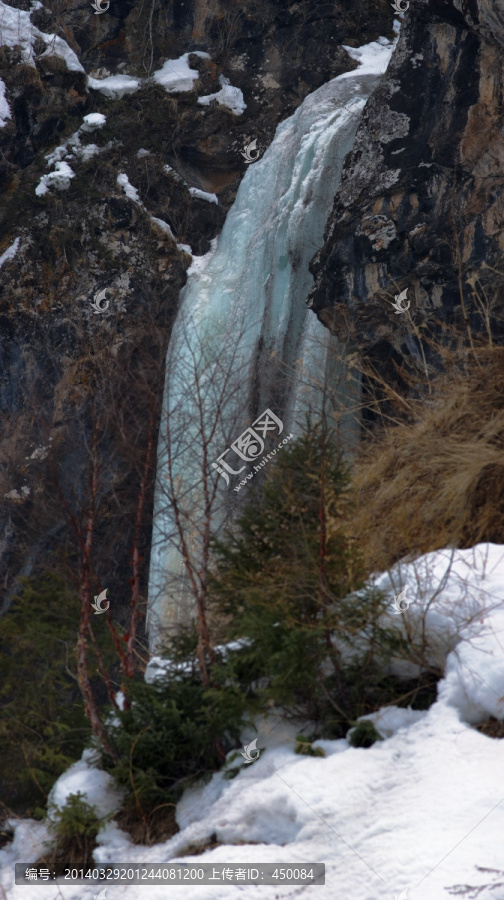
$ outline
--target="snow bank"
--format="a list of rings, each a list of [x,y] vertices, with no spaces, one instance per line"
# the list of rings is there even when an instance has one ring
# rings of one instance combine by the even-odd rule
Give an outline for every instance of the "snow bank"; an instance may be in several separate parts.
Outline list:
[[[376,712],[360,717],[358,721],[363,721],[367,720],[372,722],[379,734],[384,738],[391,737],[402,729],[407,728],[423,718],[427,715],[427,711],[416,710],[409,708],[402,708],[395,706],[388,706]]]
[[[466,722],[477,723],[491,715],[504,720],[504,547],[486,543],[467,550],[444,550],[427,554],[413,563],[399,563],[388,573],[383,574],[372,580],[375,586],[390,596],[392,603],[389,625],[394,618],[404,632],[420,642],[424,629],[430,648],[427,657],[428,661],[445,669],[445,678],[439,687],[440,698],[455,708]],[[401,591],[409,606],[400,619],[394,615],[394,597]]]
[[[43,823],[31,819],[19,820],[14,818],[6,820],[6,827],[10,827],[14,832],[14,840],[0,850],[0,884],[4,885],[6,877],[8,885],[14,878],[14,866],[16,862],[23,862],[27,860],[35,861],[42,855],[50,840],[49,828]],[[14,889],[18,891],[19,887]]]
[[[27,485],[23,485],[18,492],[16,489],[12,489],[7,493],[3,495],[7,499],[15,501],[22,501],[26,499],[30,495],[31,491],[30,487]]]
[[[166,60],[161,69],[154,72],[152,78],[168,92],[173,93],[188,91],[192,90],[194,82],[199,76],[198,71],[191,68],[188,63],[189,53],[185,53],[180,58],[173,60]],[[193,51],[193,53],[201,58],[210,59],[209,54],[201,51]]]
[[[115,827],[102,832],[95,858],[98,863],[143,860],[224,863],[276,862],[281,864],[322,861],[326,863],[326,885],[316,889],[320,900],[349,896],[354,900],[447,900],[453,895],[478,896],[478,900],[503,900],[502,845],[497,836],[504,827],[504,742],[483,736],[468,725],[467,706],[504,715],[498,696],[504,676],[504,637],[500,638],[504,608],[504,547],[484,543],[468,551],[441,551],[398,566],[373,580],[391,599],[390,621],[397,627],[413,626],[424,614],[431,638],[438,636],[445,649],[446,675],[440,685],[438,699],[427,712],[390,706],[362,718],[371,720],[385,740],[366,750],[351,748],[346,740],[315,742],[326,751],[326,758],[299,757],[293,754],[295,727],[267,718],[258,722],[258,747],[264,751],[255,763],[242,767],[235,780],[227,781],[217,772],[208,784],[186,791],[176,810],[180,832],[154,848],[135,848]],[[225,890],[219,885],[171,887],[169,896],[201,900],[240,900],[242,896],[269,899],[309,895],[308,889],[261,885],[241,887],[227,883]],[[395,616],[392,606],[398,590],[406,586],[410,605],[401,618]],[[214,840],[222,844],[200,856],[186,855],[189,846],[203,846]],[[162,658],[151,659],[149,681],[165,668]],[[162,889],[148,888],[151,900],[161,900]],[[141,893],[141,888],[126,888],[126,900]],[[243,732],[244,745],[254,734]]]
[[[81,759],[73,765],[60,777],[51,790],[48,801],[49,806],[58,809],[63,808],[71,794],[81,793],[86,802],[95,807],[100,818],[119,810],[121,802],[121,794],[115,787],[112,777],[105,772],[94,767],[96,757],[93,751],[88,749],[83,752]],[[53,809],[50,809],[50,815],[54,815]]]
[[[135,847],[116,829],[102,831],[94,858],[101,864],[114,861],[175,860],[186,864],[275,862],[281,864],[322,861],[326,864],[326,886],[317,888],[317,898],[349,897],[353,900],[391,900],[405,889],[409,900],[449,900],[448,889],[460,883],[485,885],[493,876],[478,872],[476,866],[498,869],[502,862],[501,845],[495,837],[504,826],[504,809],[497,807],[504,770],[504,759],[500,743],[480,735],[459,721],[454,711],[438,703],[415,722],[406,720],[395,735],[367,750],[350,748],[345,741],[318,742],[334,746],[334,752],[325,759],[300,757],[293,754],[292,743],[269,747],[268,736],[260,734],[259,743],[268,747],[258,761],[244,768],[232,782],[225,782],[218,773],[210,783],[185,795],[176,812],[181,831],[163,844],[152,847]],[[194,900],[238,900],[245,896],[269,900],[293,896],[310,896],[310,889],[262,885],[244,887],[215,885],[170,887],[170,897]],[[163,888],[123,888],[127,899],[139,896],[162,900]],[[186,855],[189,845],[204,846],[213,837],[223,845],[206,852],[204,856]],[[484,900],[502,900],[503,893],[483,894]]]
[[[356,900],[447,900],[454,896],[492,900],[504,899],[504,878],[501,834],[504,829],[504,742],[483,735],[468,725],[467,708],[503,713],[501,688],[504,684],[504,547],[485,543],[466,551],[441,551],[395,567],[374,580],[393,602],[399,587],[405,586],[412,602],[401,618],[387,612],[396,626],[414,625],[416,616],[429,615],[429,631],[445,640],[449,622],[452,649],[446,645],[447,669],[436,701],[427,712],[390,706],[363,717],[374,722],[384,739],[368,749],[351,748],[346,740],[317,740],[327,755],[323,759],[294,754],[296,726],[271,716],[256,721],[257,732],[247,728],[241,736],[244,745],[256,736],[261,755],[253,764],[245,765],[239,756],[231,763],[242,767],[234,780],[227,780],[218,771],[208,783],[187,790],[176,808],[180,831],[165,842],[149,847],[136,845],[113,823],[99,831],[95,864],[178,861],[194,867],[202,863],[298,865],[323,861],[326,866],[326,885],[317,887],[317,900],[347,897]],[[50,885],[14,886],[13,863],[37,860],[48,829],[34,822],[17,822],[15,842],[0,851],[0,883],[8,900],[53,900],[55,890]],[[93,768],[93,757],[89,751],[56,782],[50,797],[61,807],[70,793],[79,791],[104,814],[117,808],[119,798],[108,775]],[[313,895],[309,887],[221,884],[169,886],[172,900],[249,900],[280,900]],[[165,900],[167,887],[123,886],[109,889],[126,900]],[[63,900],[80,900],[83,888],[79,885],[62,887]],[[165,668],[163,659],[151,659],[149,681]],[[199,856],[189,850],[216,842],[220,845]]]

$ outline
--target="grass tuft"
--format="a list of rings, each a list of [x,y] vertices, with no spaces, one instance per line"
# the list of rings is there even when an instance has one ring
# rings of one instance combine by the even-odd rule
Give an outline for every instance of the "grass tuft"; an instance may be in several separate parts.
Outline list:
[[[482,541],[504,543],[504,348],[489,347],[475,351],[463,367],[455,367],[432,382],[432,393],[427,404],[424,398],[408,402],[408,420],[384,430],[381,435],[363,446],[353,471],[356,504],[350,524],[353,534],[359,538],[368,571],[386,570],[403,556],[420,554],[445,547],[467,548]]]

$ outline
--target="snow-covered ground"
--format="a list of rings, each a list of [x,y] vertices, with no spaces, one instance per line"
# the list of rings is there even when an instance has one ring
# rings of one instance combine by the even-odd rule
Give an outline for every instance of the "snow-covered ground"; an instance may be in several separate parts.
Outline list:
[[[257,723],[258,733],[243,732],[244,745],[257,735],[261,758],[243,768],[234,780],[226,782],[218,772],[207,785],[186,792],[176,809],[180,832],[166,842],[150,847],[135,846],[113,823],[103,828],[95,855],[96,864],[158,862],[249,864],[271,862],[286,865],[325,862],[326,885],[307,887],[223,884],[160,887],[108,886],[107,900],[120,896],[130,900],[157,900],[165,897],[210,900],[256,897],[267,900],[313,895],[324,900],[446,900],[453,896],[482,900],[504,900],[504,740],[486,737],[471,726],[491,714],[504,719],[504,547],[483,543],[472,550],[435,552],[374,579],[390,598],[389,620],[414,633],[423,627],[438,657],[445,656],[445,677],[439,684],[438,699],[427,712],[389,707],[371,716],[384,739],[368,749],[353,749],[346,740],[319,740],[326,758],[303,757],[293,754],[295,729],[274,718]],[[13,862],[34,862],[48,833],[41,823],[17,823],[15,843],[0,851],[0,883],[9,900],[41,900],[55,897],[55,886],[14,886]],[[51,799],[61,806],[70,792],[83,791],[104,815],[117,805],[109,776],[94,768],[89,750],[55,785]],[[98,887],[59,887],[64,900],[95,896]],[[213,834],[222,845],[197,856],[183,855],[190,845],[204,845]],[[409,609],[397,615],[397,592],[406,590],[401,606]]]

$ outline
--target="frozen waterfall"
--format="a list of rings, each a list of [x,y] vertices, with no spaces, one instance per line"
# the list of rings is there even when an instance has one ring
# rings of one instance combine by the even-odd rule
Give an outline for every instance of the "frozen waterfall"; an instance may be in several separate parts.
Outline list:
[[[352,145],[364,104],[386,69],[393,47],[382,37],[378,42],[348,52],[361,64],[357,69],[334,79],[308,96],[294,114],[279,125],[274,140],[261,158],[248,167],[223,229],[207,255],[193,258],[167,355],[165,395],[160,429],[149,590],[148,623],[151,648],[155,648],[161,629],[188,621],[192,610],[188,581],[198,577],[184,566],[181,550],[197,556],[203,552],[210,519],[213,531],[226,520],[247,489],[234,490],[242,478],[252,478],[252,462],[292,432],[307,405],[318,402],[314,384],[325,379],[331,358],[331,379],[345,379],[344,363],[334,363],[334,339],[305,306],[312,279],[308,263],[323,242],[324,229],[340,179],[343,162]],[[347,438],[352,442],[352,419],[348,415]],[[268,408],[274,416],[261,417]]]

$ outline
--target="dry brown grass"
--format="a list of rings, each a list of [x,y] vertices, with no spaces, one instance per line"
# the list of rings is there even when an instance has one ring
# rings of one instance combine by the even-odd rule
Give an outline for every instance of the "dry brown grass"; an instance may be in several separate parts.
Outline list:
[[[490,716],[489,719],[482,723],[475,726],[476,730],[492,738],[500,739],[504,739],[504,722]]]
[[[133,843],[148,846],[168,840],[180,830],[176,821],[174,804],[164,804],[148,814],[139,815],[138,809],[121,809],[114,820],[121,830],[127,833]]]
[[[488,347],[476,350],[461,364],[453,364],[446,374],[434,380],[429,400],[408,401],[408,420],[384,430],[380,436],[364,444],[354,466],[353,475],[356,504],[349,526],[362,548],[368,571],[385,570],[400,558],[410,554],[416,555],[444,547],[469,547],[481,541],[504,543],[504,348]]]

